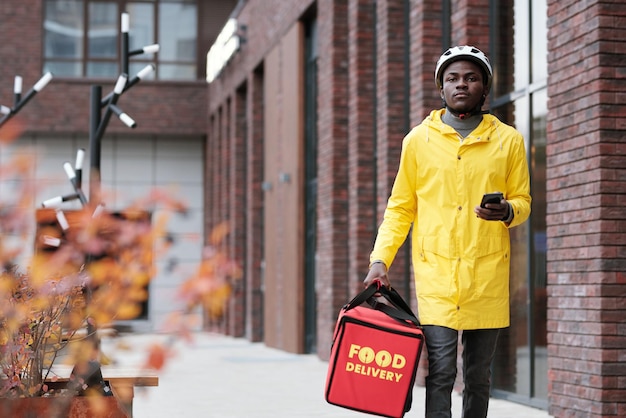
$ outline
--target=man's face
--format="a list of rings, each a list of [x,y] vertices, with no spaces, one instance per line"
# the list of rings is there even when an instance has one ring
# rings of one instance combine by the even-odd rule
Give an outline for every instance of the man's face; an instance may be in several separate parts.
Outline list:
[[[468,113],[480,106],[482,99],[489,93],[484,82],[481,67],[472,61],[461,60],[454,62],[447,66],[443,74],[443,86],[441,89],[441,95],[449,108],[459,113]]]

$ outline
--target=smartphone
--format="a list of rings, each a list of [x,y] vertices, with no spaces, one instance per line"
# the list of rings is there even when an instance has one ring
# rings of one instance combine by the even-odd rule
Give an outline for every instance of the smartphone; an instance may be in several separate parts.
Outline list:
[[[499,204],[503,198],[503,194],[500,192],[495,192],[493,193],[487,193],[483,195],[481,202],[480,207],[485,208],[485,204],[490,203],[497,203]]]

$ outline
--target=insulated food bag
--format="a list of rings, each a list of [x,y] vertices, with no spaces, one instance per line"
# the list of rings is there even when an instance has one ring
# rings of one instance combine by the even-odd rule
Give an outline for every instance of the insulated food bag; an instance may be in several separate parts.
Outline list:
[[[382,286],[379,281],[375,281],[340,310],[334,333],[325,388],[325,398],[328,403],[353,410],[386,417],[402,417],[411,407],[415,377],[424,341],[422,330],[417,318],[406,303],[396,291]]]

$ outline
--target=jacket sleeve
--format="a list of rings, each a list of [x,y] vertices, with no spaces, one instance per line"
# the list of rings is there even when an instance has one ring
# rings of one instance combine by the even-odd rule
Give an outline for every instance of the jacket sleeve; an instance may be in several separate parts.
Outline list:
[[[530,179],[526,152],[523,139],[520,134],[514,143],[511,152],[509,168],[507,175],[507,200],[511,205],[514,216],[512,220],[507,226],[511,228],[521,224],[527,220],[530,214],[531,210]]]
[[[414,130],[403,139],[400,163],[384,215],[383,220],[379,228],[373,250],[370,255],[370,262],[381,259],[389,269],[399,248],[404,242],[416,215],[417,208],[416,189],[415,185],[417,172],[414,144],[416,139]]]

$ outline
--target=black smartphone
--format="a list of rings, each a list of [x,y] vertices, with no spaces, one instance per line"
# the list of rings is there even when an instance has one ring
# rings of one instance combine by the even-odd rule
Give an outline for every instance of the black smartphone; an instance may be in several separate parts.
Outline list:
[[[483,195],[481,202],[480,207],[485,208],[485,204],[490,203],[497,203],[499,204],[503,198],[503,194],[500,192],[496,192],[494,193],[487,193]]]

